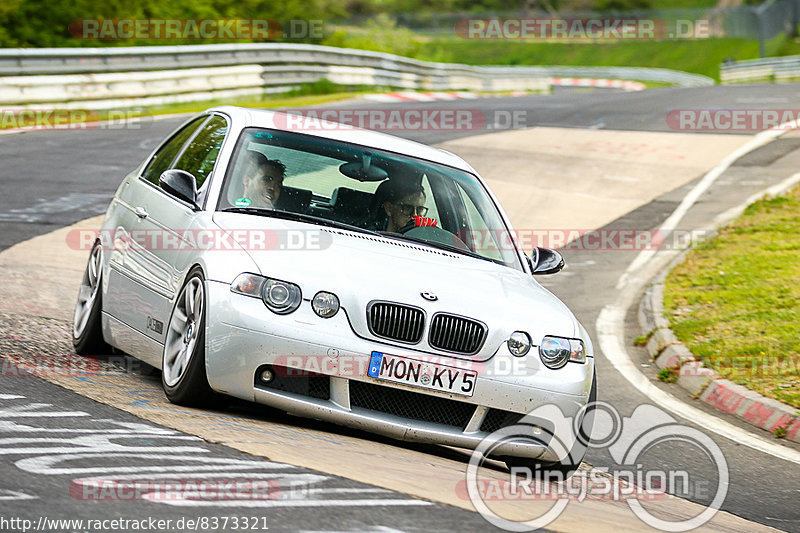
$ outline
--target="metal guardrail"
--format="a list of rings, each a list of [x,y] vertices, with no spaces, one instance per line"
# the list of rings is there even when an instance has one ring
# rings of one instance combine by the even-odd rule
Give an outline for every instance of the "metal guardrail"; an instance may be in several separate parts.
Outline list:
[[[275,43],[168,46],[109,48],[0,49],[0,104],[41,105],[47,103],[70,103],[71,108],[90,101],[96,107],[154,104],[284,90],[325,78],[342,85],[365,85],[424,90],[478,90],[487,91],[527,89],[547,90],[550,77],[604,78],[672,83],[681,86],[705,86],[714,84],[712,78],[673,70],[631,67],[489,66],[427,62],[385,53],[312,45]]]
[[[720,66],[720,79],[723,84],[763,82],[782,82],[797,81],[800,77],[800,55],[738,61],[725,63]]]
[[[706,76],[668,69],[643,67],[596,67],[574,66],[543,66],[539,67],[489,67],[493,73],[506,73],[508,69],[513,69],[519,72],[530,69],[536,69],[547,77],[606,78],[610,79],[633,80],[668,83],[683,87],[700,87],[714,85],[714,80]]]
[[[182,46],[160,46],[111,48],[0,49],[0,75],[71,74],[152,70],[171,70],[175,69],[248,64],[301,64],[351,66],[397,69],[417,74],[434,72],[438,69],[453,70],[470,70],[468,66],[425,62],[384,53],[313,45],[273,43]]]

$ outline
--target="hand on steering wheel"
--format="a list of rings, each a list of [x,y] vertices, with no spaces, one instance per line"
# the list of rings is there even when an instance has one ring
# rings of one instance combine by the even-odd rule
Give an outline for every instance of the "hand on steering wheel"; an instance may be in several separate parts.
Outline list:
[[[397,232],[402,234],[413,229],[417,227],[436,227],[438,223],[436,219],[427,217],[417,216],[413,216],[410,222],[404,226],[398,229]]]

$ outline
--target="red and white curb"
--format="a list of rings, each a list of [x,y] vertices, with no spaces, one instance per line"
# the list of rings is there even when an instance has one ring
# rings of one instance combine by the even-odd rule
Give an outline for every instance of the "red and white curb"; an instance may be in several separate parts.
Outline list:
[[[626,91],[640,91],[646,89],[646,85],[640,82],[626,80],[610,79],[580,78],[554,78],[549,79],[550,85],[557,86],[607,88],[615,88],[622,89]]]
[[[376,94],[368,94],[363,97],[368,100],[385,103],[446,101],[464,99],[475,99],[481,97],[492,97],[509,96],[513,97],[531,95],[530,91],[514,91],[510,93],[488,95],[464,91],[434,92],[403,91],[399,92]],[[549,86],[573,87],[614,88],[629,91],[640,91],[646,89],[646,85],[640,82],[626,80],[586,78],[558,78],[554,77],[548,79]]]
[[[685,345],[675,337],[663,312],[663,295],[664,281],[670,269],[676,263],[672,262],[648,289],[641,303],[639,311],[639,320],[644,329],[652,333],[645,347],[659,368],[679,368],[677,384],[689,392],[694,397],[720,411],[734,416],[766,431],[773,432],[780,427],[786,430],[785,439],[800,443],[800,417],[797,409],[755,392],[721,377],[713,370],[702,366]]]
[[[476,99],[480,95],[473,93],[464,91],[448,92],[424,92],[406,91],[401,92],[378,94],[371,94],[365,95],[365,98],[372,101],[388,103],[401,102],[420,102],[443,101],[466,99]]]

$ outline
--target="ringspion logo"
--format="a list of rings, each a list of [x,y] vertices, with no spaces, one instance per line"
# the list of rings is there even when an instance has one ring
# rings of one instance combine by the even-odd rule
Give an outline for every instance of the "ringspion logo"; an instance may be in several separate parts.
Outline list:
[[[539,406],[515,423],[493,432],[483,439],[472,454],[464,480],[454,488],[459,496],[469,500],[486,521],[505,531],[524,532],[545,527],[557,519],[572,501],[607,500],[624,502],[638,519],[652,528],[672,532],[689,531],[702,526],[714,517],[726,499],[729,476],[727,461],[718,445],[707,435],[698,429],[678,423],[672,416],[652,405],[639,405],[629,417],[623,417],[607,402],[593,402],[585,406],[574,416],[566,416],[558,406],[551,404]],[[554,465],[546,465],[530,460],[530,466],[512,466],[507,480],[486,476],[479,468],[487,458],[506,455],[509,448],[532,444],[540,449],[543,442],[547,443],[549,453],[560,458]],[[703,464],[709,464],[716,475],[715,483],[691,468],[644,468],[646,455],[659,446],[673,446],[677,444]],[[707,506],[700,506],[696,516],[680,519],[652,514],[642,503],[665,498],[667,493],[688,497],[712,495]],[[612,470],[605,468],[576,473],[567,480],[559,467],[578,463],[588,448],[607,451],[618,468]],[[530,518],[507,517],[493,502],[510,500],[543,501],[551,503],[546,507],[531,507]]]

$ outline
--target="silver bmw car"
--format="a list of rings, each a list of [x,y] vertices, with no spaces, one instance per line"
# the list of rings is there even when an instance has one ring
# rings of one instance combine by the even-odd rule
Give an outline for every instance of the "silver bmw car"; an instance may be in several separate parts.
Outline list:
[[[476,171],[452,153],[381,133],[325,122],[300,127],[284,113],[224,106],[210,109],[183,124],[121,182],[92,247],[74,315],[73,340],[77,354],[99,354],[113,346],[160,369],[167,399],[177,404],[202,404],[221,394],[261,403],[299,416],[325,420],[399,439],[475,449],[486,436],[517,423],[539,406],[556,405],[566,417],[581,419],[597,393],[592,342],[570,309],[537,282],[535,275],[558,272],[564,264],[559,252],[538,247],[528,256],[519,246],[506,214]],[[550,465],[568,473],[578,467],[588,443],[580,431],[565,452],[547,439],[549,419],[524,419],[533,429],[529,439],[512,439],[493,448],[493,454],[510,464]]]

